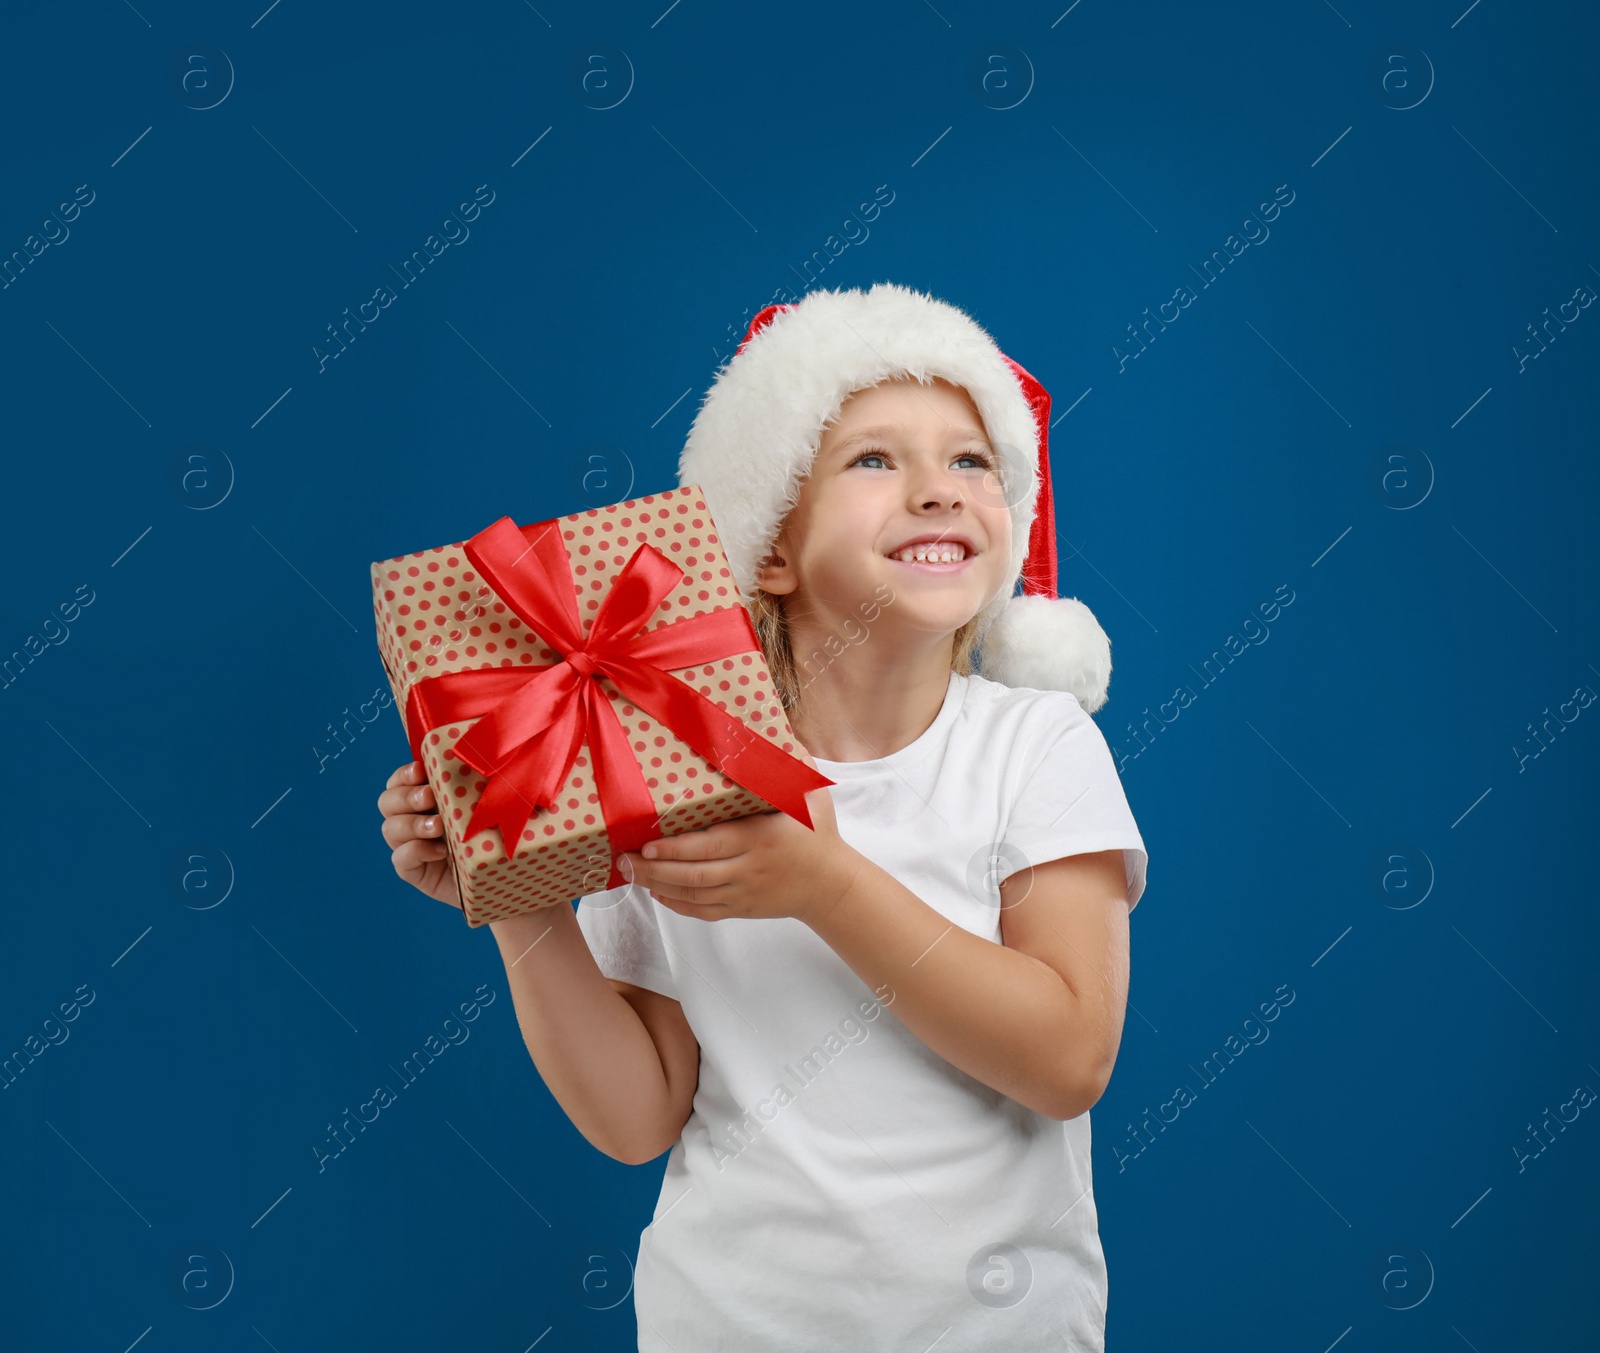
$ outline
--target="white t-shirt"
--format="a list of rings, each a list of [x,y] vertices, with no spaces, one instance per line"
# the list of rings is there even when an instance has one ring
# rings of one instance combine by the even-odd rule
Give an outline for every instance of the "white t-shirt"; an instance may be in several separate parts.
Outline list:
[[[641,1353],[926,1353],[989,1353],[996,1349],[1103,1350],[1108,1283],[1092,1193],[1089,1113],[1064,1122],[1034,1112],[954,1067],[908,1031],[866,983],[807,926],[793,918],[707,922],[678,915],[629,886],[581,898],[576,916],[603,974],[677,998],[702,1050],[693,1111],[669,1156],[653,1222],[642,1231],[634,1287]],[[1102,734],[1075,697],[952,674],[939,715],[916,741],[880,760],[816,763],[828,778],[841,837],[953,923],[1000,943],[999,883],[1019,866],[1083,852],[1123,849],[1130,905],[1144,892],[1148,857]]]

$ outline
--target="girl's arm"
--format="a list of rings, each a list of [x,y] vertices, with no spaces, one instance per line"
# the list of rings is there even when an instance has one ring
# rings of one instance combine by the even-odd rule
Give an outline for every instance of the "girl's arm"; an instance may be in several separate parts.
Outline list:
[[[1109,1079],[1120,1040],[1128,981],[1128,905],[1123,851],[1115,850],[1065,856],[1012,873],[1001,887],[1001,944],[954,924],[839,836],[830,794],[825,787],[806,794],[811,827],[782,812],[762,813],[653,841],[618,857],[618,868],[674,913],[704,920],[792,917],[807,925],[874,990],[891,992],[883,1001],[930,1049],[967,1074],[1035,1111],[1056,1119],[1075,1118],[1097,1102]]]
[[[631,1165],[652,1160],[676,1140],[690,1112],[698,1078],[699,1047],[678,1002],[636,986],[608,981],[598,967],[569,904],[490,923],[503,957],[524,1042],[547,1086],[583,1136],[605,1154]],[[460,900],[444,846],[435,796],[416,760],[397,768],[377,801],[396,873],[429,896],[458,907]]]
[[[698,1077],[699,1047],[677,1001],[644,989],[610,981],[600,972],[570,905],[563,904],[489,923],[502,955],[523,1039],[544,1082],[580,1133],[597,1149],[626,1164],[644,1164],[675,1143],[690,1113]]]
[[[1003,944],[998,945],[947,920],[888,873],[863,857],[850,883],[829,907],[802,918],[873,989],[890,986],[892,1012],[932,1050],[974,1078],[1048,1117],[1065,1120],[1089,1110],[1105,1090],[1119,1046],[1128,986],[1128,913],[1123,853],[1114,850],[1059,858],[1009,876],[1001,888]]]

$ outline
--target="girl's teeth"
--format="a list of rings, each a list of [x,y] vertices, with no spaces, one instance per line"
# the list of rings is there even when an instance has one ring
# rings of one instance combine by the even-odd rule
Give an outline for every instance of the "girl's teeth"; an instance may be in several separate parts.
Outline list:
[[[934,546],[916,546],[900,551],[894,557],[903,562],[959,562],[965,558],[964,548],[960,546],[936,545]]]

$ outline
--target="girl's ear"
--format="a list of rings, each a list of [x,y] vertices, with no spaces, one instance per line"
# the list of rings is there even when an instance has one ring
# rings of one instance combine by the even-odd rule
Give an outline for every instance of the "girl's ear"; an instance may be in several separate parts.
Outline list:
[[[776,544],[765,560],[757,569],[756,580],[761,590],[773,596],[787,595],[795,590],[798,584],[794,572]]]

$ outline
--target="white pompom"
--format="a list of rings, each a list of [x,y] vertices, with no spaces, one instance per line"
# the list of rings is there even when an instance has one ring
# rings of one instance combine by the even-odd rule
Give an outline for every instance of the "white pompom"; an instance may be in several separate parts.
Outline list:
[[[984,639],[980,673],[986,678],[1009,686],[1069,692],[1078,698],[1086,712],[1093,713],[1106,702],[1111,670],[1110,640],[1088,607],[1075,598],[1052,598],[1036,595],[1021,595],[1010,598]]]

